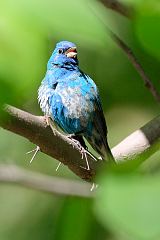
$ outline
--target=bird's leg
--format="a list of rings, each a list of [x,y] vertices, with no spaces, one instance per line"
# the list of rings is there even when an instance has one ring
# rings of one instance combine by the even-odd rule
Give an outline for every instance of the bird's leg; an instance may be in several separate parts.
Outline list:
[[[51,127],[52,131],[56,137],[58,131],[55,124],[54,125],[54,121],[51,121],[50,116],[46,115],[44,116],[47,126]]]
[[[44,118],[47,125],[48,126],[50,126],[49,120],[50,122],[50,117],[47,115],[45,115]]]
[[[77,148],[81,154],[82,155],[82,159],[84,159],[85,157],[87,168],[84,169],[89,170],[90,170],[89,162],[88,161],[87,154],[93,159],[96,161],[98,160],[88,151],[86,146],[84,142],[83,145],[84,145],[83,147],[80,141],[76,139],[77,135],[73,134],[65,135],[60,132],[52,125],[53,121],[51,123],[51,119],[49,118],[47,118],[48,123],[54,134],[55,135],[59,136],[60,137],[65,141],[72,145],[74,147],[72,148]],[[60,165],[62,164],[60,163],[59,163],[56,169],[56,171],[58,170]],[[83,166],[82,168],[84,168]]]
[[[77,145],[79,149],[79,150],[83,149],[87,150],[87,147],[83,138],[80,134],[82,133],[81,132],[74,134],[71,134],[67,135],[69,139],[73,140],[71,141],[75,143],[75,145]]]
[[[82,156],[82,159],[86,158],[85,159],[87,167],[85,167],[79,166],[87,170],[90,170],[90,168],[87,156],[87,151],[88,153],[87,148],[87,146],[86,146],[84,141],[82,137],[79,135],[73,134],[71,134],[68,136],[74,144],[75,146],[76,144],[76,146],[80,152]]]
[[[72,138],[76,136],[74,133],[72,134],[68,134],[67,136],[68,138]]]
[[[88,154],[93,160],[97,161],[96,157],[88,151],[88,149],[83,139],[80,135],[78,135],[72,134],[67,137],[71,138],[72,142],[74,142],[74,143],[80,152],[82,156],[82,159],[85,159],[87,167],[85,167],[79,166],[87,170],[90,170],[90,168],[87,156]]]
[[[85,149],[82,149],[81,152],[82,156],[82,160],[85,156],[85,159],[87,167],[88,168],[81,166],[80,167],[85,169],[89,171],[90,169],[89,162],[88,161],[87,154],[85,153],[87,153]]]
[[[36,148],[26,153],[26,154],[30,154],[30,153],[34,152],[34,153],[30,161],[31,164],[37,154],[40,150],[40,147],[38,146],[36,146]]]
[[[86,149],[81,145],[80,141],[74,138],[75,136],[75,134],[70,134],[66,136],[69,140],[70,138],[73,148],[76,147],[80,150],[82,149]]]

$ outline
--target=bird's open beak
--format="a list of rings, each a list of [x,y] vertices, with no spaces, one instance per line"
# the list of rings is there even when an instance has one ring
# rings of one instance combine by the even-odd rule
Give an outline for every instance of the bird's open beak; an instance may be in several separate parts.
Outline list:
[[[76,58],[77,54],[77,52],[76,47],[71,47],[73,48],[69,48],[65,53],[65,55],[69,58]]]

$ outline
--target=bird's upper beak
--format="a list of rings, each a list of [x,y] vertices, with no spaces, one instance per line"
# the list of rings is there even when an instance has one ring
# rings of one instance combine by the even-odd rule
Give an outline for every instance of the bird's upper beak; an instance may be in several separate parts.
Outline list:
[[[69,58],[76,58],[77,54],[77,52],[76,47],[72,47],[68,49],[65,53],[65,55]]]

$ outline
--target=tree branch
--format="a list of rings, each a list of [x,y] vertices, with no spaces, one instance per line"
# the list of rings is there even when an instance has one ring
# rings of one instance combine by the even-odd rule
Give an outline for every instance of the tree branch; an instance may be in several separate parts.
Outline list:
[[[58,136],[55,136],[50,128],[46,124],[46,122],[42,116],[35,116],[31,114],[10,106],[7,106],[4,110],[8,118],[4,121],[0,121],[0,124],[3,128],[20,135],[26,138],[35,144],[39,146],[42,152],[60,161],[64,164],[68,166],[71,171],[72,171],[81,178],[92,182],[96,174],[97,170],[103,163],[103,161],[94,162],[88,155],[88,162],[89,160],[91,170],[86,170],[80,167],[82,166],[86,167],[86,163],[84,159],[81,158],[80,152],[62,139]],[[160,117],[157,117],[148,123],[138,130],[133,133],[112,149],[113,155],[118,163],[124,161],[132,160],[138,157],[141,158],[142,156],[144,161],[146,159],[160,148],[156,147],[159,143],[160,135]]]
[[[138,158],[144,161],[146,159],[157,151],[159,150],[160,140],[160,116],[158,116],[131,134],[122,141],[112,149],[113,156],[114,156],[118,163],[122,161],[135,160],[133,159]]]
[[[53,194],[67,195],[83,197],[91,197],[93,196],[93,192],[89,191],[91,187],[89,183],[82,183],[78,181],[65,179],[54,177],[48,176],[43,174],[30,171],[14,165],[7,165],[1,164],[0,167],[0,182],[3,183],[7,183],[18,184],[18,185],[27,187],[35,190],[39,190],[45,192]]]
[[[33,143],[40,147],[41,152],[42,152],[60,161],[81,178],[87,181],[92,181],[95,175],[97,167],[102,164],[100,161],[96,162],[88,155],[88,159],[90,166],[91,170],[89,171],[81,167],[86,167],[86,163],[85,159],[82,159],[82,155],[77,149],[72,147],[72,145],[65,141],[59,136],[54,136],[53,132],[46,122],[44,117],[40,116],[36,116],[11,106],[6,106],[4,112],[6,115],[6,120],[0,122],[0,125],[4,128],[10,131],[20,135],[26,138]]]
[[[128,47],[126,43],[123,41],[115,34],[107,28],[112,38],[116,43],[128,57],[130,61],[141,77],[145,85],[151,93],[155,99],[156,100],[159,102],[160,102],[160,95],[154,86],[151,80],[147,75],[143,69],[142,65],[139,62],[137,58],[133,52],[130,47]]]
[[[96,16],[105,27],[107,31],[110,35],[118,47],[120,47],[125,54],[126,54],[131,63],[137,71],[141,77],[145,85],[151,93],[155,99],[156,101],[160,102],[160,95],[159,93],[154,86],[154,85],[151,80],[147,75],[143,68],[138,59],[133,52],[129,46],[120,38],[108,28],[107,24],[103,21],[99,15],[94,9],[93,11]],[[119,13],[130,18],[131,16],[131,9],[123,4],[116,0],[100,0],[105,6],[106,8],[110,8]]]
[[[130,18],[132,14],[132,9],[118,1],[119,0],[100,0],[101,3],[107,8],[111,9],[116,12],[128,18]]]

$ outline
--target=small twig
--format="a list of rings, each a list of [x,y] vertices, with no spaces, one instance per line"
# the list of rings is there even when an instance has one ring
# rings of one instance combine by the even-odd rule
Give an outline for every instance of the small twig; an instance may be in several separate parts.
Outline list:
[[[110,30],[109,31],[107,27],[107,32],[108,30],[110,34],[113,39],[117,44],[125,53],[128,57],[130,61],[140,75],[142,79],[143,80],[145,85],[149,90],[154,97],[159,103],[160,101],[160,95],[154,86],[152,82],[147,75],[143,69],[137,58],[133,52],[130,47],[128,47],[126,43],[123,41],[115,34]]]
[[[74,180],[63,179],[61,178],[48,176],[44,174],[39,173],[30,171],[14,165],[7,165],[1,164],[0,167],[0,182],[3,183],[9,183],[16,184],[27,187],[33,189],[53,194],[68,195],[74,196],[85,197],[89,198],[94,196],[92,192],[91,194],[90,187],[91,189],[91,184],[87,183],[82,183],[78,181]]]
[[[137,58],[129,46],[120,38],[108,28],[107,24],[103,21],[98,13],[92,7],[92,10],[95,15],[98,19],[105,27],[105,28],[110,35],[114,41],[123,51],[127,56],[132,64],[139,74],[144,82],[145,85],[151,93],[155,99],[156,101],[160,102],[160,95],[154,86],[152,82],[145,72],[142,66]],[[106,2],[108,2],[107,0]]]
[[[120,14],[128,18],[130,18],[132,14],[132,9],[129,7],[123,4],[117,0],[100,0],[101,3],[103,3],[103,5],[107,8],[111,9]]]

